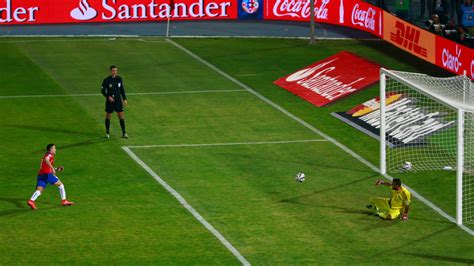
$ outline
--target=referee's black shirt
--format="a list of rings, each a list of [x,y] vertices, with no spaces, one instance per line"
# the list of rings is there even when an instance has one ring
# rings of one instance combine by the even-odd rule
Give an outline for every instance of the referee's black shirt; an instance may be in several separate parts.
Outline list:
[[[102,87],[101,91],[105,98],[106,97],[110,96],[119,101],[121,96],[123,100],[126,100],[125,88],[124,87],[122,79],[119,75],[114,78],[108,75],[108,77],[104,79],[102,83]]]

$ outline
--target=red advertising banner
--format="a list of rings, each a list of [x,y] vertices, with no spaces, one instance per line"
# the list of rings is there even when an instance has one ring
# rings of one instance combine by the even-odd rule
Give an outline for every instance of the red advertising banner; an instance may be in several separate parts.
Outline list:
[[[273,83],[297,95],[316,106],[321,107],[344,97],[350,94],[363,89],[368,86],[373,84],[379,80],[379,65],[348,52],[344,51],[306,67],[294,73],[279,79]]]
[[[224,19],[237,19],[237,1],[233,0],[59,0],[4,0],[0,2],[0,25],[5,24],[38,24],[61,23],[102,22],[148,21],[165,20],[170,16],[172,20],[201,20]]]
[[[383,11],[379,8],[358,0],[315,0],[315,20],[318,22],[335,24],[354,28],[369,32],[377,36],[382,37],[382,27]],[[264,19],[271,20],[302,21],[310,21],[310,0],[265,0]]]
[[[310,21],[310,0],[0,0],[0,25],[29,24],[53,24],[99,22],[131,22],[167,20],[169,16],[173,20],[214,20],[235,19],[239,17],[239,6],[249,13],[263,10],[264,20],[304,21]],[[315,20],[319,23],[326,23],[354,28],[371,33],[414,55],[456,74],[463,74],[465,70],[467,75],[474,79],[474,54],[473,49],[459,44],[436,35],[401,19],[381,9],[360,0],[315,0]]]
[[[402,20],[391,14],[384,12],[383,39],[408,52],[414,55],[432,63],[435,64],[435,36],[433,33],[429,32]]]
[[[436,65],[437,65],[451,72],[462,75],[465,72],[468,76],[472,77],[474,69],[472,49],[459,44],[436,35]]]

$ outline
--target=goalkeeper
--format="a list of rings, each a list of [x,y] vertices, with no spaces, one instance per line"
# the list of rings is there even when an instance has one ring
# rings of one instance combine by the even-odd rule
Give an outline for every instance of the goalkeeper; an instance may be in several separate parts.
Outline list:
[[[401,185],[401,180],[397,178],[398,179],[393,179],[392,183],[381,180],[377,180],[375,184],[377,186],[382,185],[387,186],[391,186],[392,189],[391,198],[386,198],[374,197],[370,198],[370,203],[366,208],[372,209],[376,211],[376,215],[384,219],[389,220],[393,220],[401,217],[402,220],[408,220],[408,212],[410,208],[411,198],[411,194],[406,188]]]

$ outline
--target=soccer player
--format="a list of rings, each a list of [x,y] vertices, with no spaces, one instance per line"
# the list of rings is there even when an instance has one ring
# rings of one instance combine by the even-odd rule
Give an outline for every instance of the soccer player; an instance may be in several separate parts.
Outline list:
[[[48,144],[46,148],[48,150],[43,157],[41,163],[39,172],[37,177],[37,181],[36,190],[33,194],[31,198],[27,203],[31,208],[31,209],[36,210],[37,208],[35,204],[36,199],[40,196],[46,187],[48,183],[57,186],[59,190],[62,201],[61,202],[62,205],[65,206],[73,205],[74,203],[67,200],[64,186],[55,174],[64,170],[64,167],[60,166],[56,168],[53,166],[54,160],[54,156],[56,153],[56,148],[55,144]]]
[[[377,180],[375,184],[377,186],[383,185],[386,186],[390,186],[392,189],[391,194],[391,198],[384,198],[374,197],[370,198],[370,203],[367,207],[375,210],[377,215],[384,219],[391,220],[396,219],[401,216],[401,219],[406,220],[408,219],[408,212],[410,208],[411,198],[411,193],[404,187],[403,187],[400,179],[396,178],[391,182],[386,182],[382,180]]]
[[[104,79],[102,83],[102,87],[101,91],[106,99],[105,106],[106,117],[105,118],[106,138],[110,138],[110,131],[109,133],[111,115],[114,111],[117,113],[122,131],[122,138],[128,138],[125,128],[124,110],[123,107],[127,105],[127,101],[124,87],[122,78],[118,74],[118,68],[113,64],[110,68],[110,76]]]

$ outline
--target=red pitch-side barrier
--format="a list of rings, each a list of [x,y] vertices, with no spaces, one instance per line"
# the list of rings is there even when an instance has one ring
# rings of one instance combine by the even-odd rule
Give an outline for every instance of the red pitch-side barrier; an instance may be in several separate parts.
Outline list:
[[[0,2],[0,9],[1,13],[0,24],[51,24],[97,22],[130,22],[167,20],[169,15],[174,20],[200,20],[223,19],[237,19],[237,2],[233,0],[120,0],[12,0],[4,0]],[[174,7],[171,11],[170,5]]]
[[[233,20],[238,19],[239,6],[251,4],[263,9],[263,19],[268,20],[301,21],[309,21],[310,11],[309,0],[0,0],[0,25],[33,24],[55,24],[97,22],[133,22],[166,20],[169,16],[174,20]],[[435,35],[427,31],[402,20],[379,8],[359,0],[315,0],[315,18],[318,23],[327,23],[349,27],[369,32],[381,38],[414,55],[456,74],[466,73],[469,77],[474,77],[474,53],[472,49]]]
[[[315,20],[320,23],[326,23],[340,25],[358,29],[369,32],[379,37],[382,37],[383,27],[383,11],[379,8],[358,0],[315,0]],[[264,11],[264,19],[269,20],[302,21],[310,21],[310,1],[290,0],[266,0]]]

